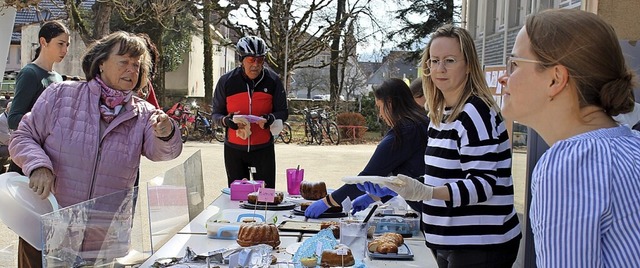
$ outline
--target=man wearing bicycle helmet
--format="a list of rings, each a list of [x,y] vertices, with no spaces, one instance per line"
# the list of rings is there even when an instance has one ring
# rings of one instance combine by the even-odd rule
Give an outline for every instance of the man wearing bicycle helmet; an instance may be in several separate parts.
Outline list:
[[[234,180],[250,179],[250,168],[255,167],[254,179],[264,180],[267,188],[275,188],[275,155],[273,139],[270,130],[271,124],[278,119],[285,121],[288,117],[288,109],[286,99],[286,93],[282,82],[276,73],[264,67],[264,62],[269,49],[264,40],[256,36],[247,36],[240,39],[237,44],[236,49],[242,65],[223,75],[218,82],[214,94],[212,120],[228,129],[224,145],[224,156],[228,182],[229,186]]]

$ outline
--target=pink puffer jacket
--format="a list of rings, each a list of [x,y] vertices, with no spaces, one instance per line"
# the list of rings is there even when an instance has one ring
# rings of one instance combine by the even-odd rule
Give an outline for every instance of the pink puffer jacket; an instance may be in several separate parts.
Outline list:
[[[53,84],[46,89],[36,102],[31,112],[24,115],[18,129],[13,133],[9,148],[12,159],[23,171],[27,176],[37,168],[44,167],[51,169],[56,177],[54,185],[55,195],[61,207],[65,207],[94,198],[120,191],[133,187],[138,173],[141,154],[153,161],[171,160],[180,155],[182,148],[178,126],[174,123],[175,135],[168,141],[162,141],[154,135],[152,125],[149,120],[155,109],[152,105],[136,97],[132,98],[125,106],[125,111],[121,112],[106,128],[100,137],[100,122],[99,101],[101,91],[98,84],[93,80],[88,82],[66,82]],[[112,208],[119,205],[114,203],[106,206]]]

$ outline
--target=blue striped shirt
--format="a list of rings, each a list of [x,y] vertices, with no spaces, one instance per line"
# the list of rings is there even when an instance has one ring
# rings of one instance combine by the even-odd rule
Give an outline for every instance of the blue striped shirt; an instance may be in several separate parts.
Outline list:
[[[623,126],[587,132],[556,143],[540,158],[532,176],[532,202],[530,212],[531,223],[534,236],[538,267],[578,267],[582,268],[597,267],[640,267],[640,133]]]
[[[470,97],[465,104],[462,111],[454,121],[449,123],[442,123],[438,126],[430,124],[428,133],[429,137],[425,154],[425,168],[424,183],[435,186],[447,186],[452,201],[435,200],[423,201],[423,227],[426,243],[430,248],[454,250],[463,249],[480,249],[516,246],[521,236],[520,226],[514,206],[513,185],[511,174],[511,151],[507,132],[502,118],[498,112],[489,108],[483,101],[476,97]],[[448,110],[445,115],[451,114]]]

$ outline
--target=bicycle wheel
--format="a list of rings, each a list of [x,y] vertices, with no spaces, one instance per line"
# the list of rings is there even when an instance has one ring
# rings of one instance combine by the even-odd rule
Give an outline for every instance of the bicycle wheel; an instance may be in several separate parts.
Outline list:
[[[186,125],[181,125],[180,129],[181,137],[182,142],[185,143],[187,141],[189,133],[189,131]]]
[[[306,122],[305,123],[305,137],[307,144],[312,144],[314,140],[314,136],[311,127],[312,129],[312,123]]]
[[[322,125],[317,121],[314,121],[312,125],[312,135],[318,145],[321,145],[323,141]]]
[[[279,136],[283,143],[288,144],[291,142],[292,138],[292,131],[291,126],[287,123],[286,122],[283,124],[283,128],[279,135]]]
[[[326,132],[332,144],[338,145],[340,141],[340,135],[338,127],[336,123],[328,121],[326,125]]]
[[[224,128],[220,126],[215,126],[217,127],[212,128],[214,138],[219,142],[224,142],[225,138],[225,130]]]
[[[200,133],[196,136],[204,136],[203,133],[203,126],[204,126],[202,121],[200,118],[196,118],[195,122],[193,124],[193,134]]]

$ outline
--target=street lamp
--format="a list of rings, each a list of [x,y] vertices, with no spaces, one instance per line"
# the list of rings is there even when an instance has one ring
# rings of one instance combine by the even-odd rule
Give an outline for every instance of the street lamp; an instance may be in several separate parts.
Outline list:
[[[289,43],[289,38],[290,34],[289,27],[289,18],[293,24],[295,24],[295,20],[294,19],[290,17],[286,17],[286,25],[285,46],[285,52],[284,73],[284,86],[285,92],[287,95],[289,94],[288,89],[288,63]]]

